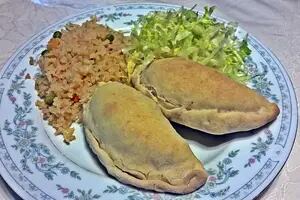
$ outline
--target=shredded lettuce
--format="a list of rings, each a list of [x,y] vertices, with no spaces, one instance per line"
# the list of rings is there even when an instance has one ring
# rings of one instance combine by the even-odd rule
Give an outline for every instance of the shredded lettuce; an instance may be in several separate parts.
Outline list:
[[[200,15],[191,9],[186,9],[182,7],[178,10],[160,11],[153,12],[141,17],[134,25],[131,31],[131,41],[129,47],[124,51],[128,56],[128,74],[132,74],[136,66],[141,65],[147,65],[154,59],[178,56],[188,58],[207,66],[215,68],[229,77],[240,82],[245,82],[248,78],[247,72],[245,68],[245,59],[251,52],[247,44],[247,37],[240,41],[235,35],[237,27],[237,23],[225,23],[217,21],[212,15],[215,7],[205,7],[204,14]]]

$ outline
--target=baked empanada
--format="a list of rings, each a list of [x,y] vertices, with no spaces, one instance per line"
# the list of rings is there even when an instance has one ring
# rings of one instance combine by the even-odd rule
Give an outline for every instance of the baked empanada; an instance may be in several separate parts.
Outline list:
[[[176,57],[157,60],[147,66],[137,68],[132,77],[132,82],[137,89],[151,97],[159,104],[163,112],[170,120],[187,126],[196,129],[213,134],[219,135],[233,132],[250,130],[262,126],[276,118],[279,113],[279,109],[276,104],[271,103],[262,96],[253,90],[231,79],[212,68],[207,67],[183,58]]]
[[[182,193],[188,193],[195,190],[204,184],[207,178],[207,174],[199,160],[195,157],[186,141],[177,133],[162,113],[158,105],[151,99],[133,88],[123,84],[115,82],[110,82],[98,86],[92,96],[90,101],[84,106],[83,121],[87,140],[91,148],[105,167],[109,173],[120,181],[124,183],[147,189],[163,192]]]

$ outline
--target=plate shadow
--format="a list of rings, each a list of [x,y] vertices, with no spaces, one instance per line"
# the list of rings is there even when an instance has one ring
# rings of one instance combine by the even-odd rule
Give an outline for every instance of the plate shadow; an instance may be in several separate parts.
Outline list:
[[[265,126],[260,128],[248,131],[241,132],[237,132],[224,135],[214,135],[194,129],[185,126],[174,122],[171,122],[171,123],[175,129],[183,138],[188,140],[192,140],[199,143],[200,144],[209,147],[213,147],[218,146],[231,141],[244,138],[250,137],[259,132],[263,129],[265,128]]]

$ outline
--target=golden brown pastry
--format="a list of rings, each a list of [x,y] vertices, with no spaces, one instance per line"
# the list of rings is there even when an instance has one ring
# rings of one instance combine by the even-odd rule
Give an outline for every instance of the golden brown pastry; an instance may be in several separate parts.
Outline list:
[[[145,67],[141,67],[137,68],[132,77],[132,82],[136,88],[156,101],[160,106],[167,118],[175,122],[203,131],[213,134],[220,135],[240,131],[244,131],[257,128],[275,119],[279,113],[279,109],[276,104],[268,102],[265,98],[249,88],[241,84],[230,79],[216,70],[183,58],[176,57],[157,60]]]
[[[188,193],[194,191],[205,183],[207,175],[201,163],[193,154],[189,146],[181,136],[174,130],[169,121],[165,118],[157,104],[152,100],[135,89],[117,82],[110,82],[98,86],[87,105],[84,107],[83,120],[87,140],[91,148],[105,167],[109,173],[120,181],[124,183],[147,189],[163,192],[182,193]]]

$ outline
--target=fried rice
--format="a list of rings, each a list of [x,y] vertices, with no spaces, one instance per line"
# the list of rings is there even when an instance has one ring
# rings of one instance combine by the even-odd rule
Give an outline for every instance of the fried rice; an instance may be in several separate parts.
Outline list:
[[[97,23],[96,17],[80,25],[72,24],[68,24],[64,30],[58,31],[53,34],[53,38],[48,43],[47,48],[42,54],[38,61],[39,66],[41,70],[41,75],[37,78],[35,87],[40,98],[36,103],[43,113],[43,118],[56,129],[56,134],[62,134],[65,142],[68,143],[75,139],[74,130],[71,126],[73,122],[81,122],[82,107],[89,99],[98,82],[117,81],[127,83],[128,80],[125,57],[121,50],[126,46],[127,40],[122,34],[111,29],[103,25]]]

